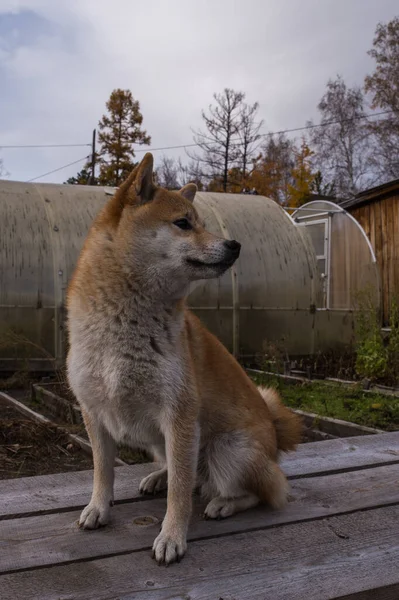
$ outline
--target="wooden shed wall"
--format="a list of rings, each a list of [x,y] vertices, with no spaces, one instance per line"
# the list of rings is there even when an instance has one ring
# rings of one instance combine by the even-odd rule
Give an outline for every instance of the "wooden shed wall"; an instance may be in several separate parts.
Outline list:
[[[390,309],[394,297],[399,303],[399,191],[394,195],[375,200],[363,205],[347,209],[358,221],[369,238],[375,253],[379,268],[381,280],[383,320],[384,325],[389,325]]]

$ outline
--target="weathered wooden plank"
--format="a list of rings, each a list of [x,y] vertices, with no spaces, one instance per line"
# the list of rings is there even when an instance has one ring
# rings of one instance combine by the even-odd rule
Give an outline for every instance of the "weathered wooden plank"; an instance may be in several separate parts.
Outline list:
[[[397,302],[399,297],[399,238],[398,234],[399,222],[399,195],[395,195],[393,198],[393,226],[394,230],[393,241],[392,255],[393,273],[393,294]]]
[[[379,465],[399,463],[399,431],[380,435],[349,438],[305,444],[301,445],[297,452],[283,456],[282,467],[289,478],[309,477],[326,473],[337,473],[360,468],[366,468]],[[9,518],[21,515],[81,509],[90,499],[92,484],[92,471],[82,471],[80,472],[59,474],[0,481],[0,518]],[[117,468],[115,480],[115,502],[131,501],[143,499],[137,494],[140,480],[155,468],[152,464],[137,465]]]
[[[53,391],[59,384],[51,383],[53,384],[33,384],[31,389],[32,399],[45,406],[46,410],[56,417],[61,418],[67,422],[81,424],[83,421],[81,410],[79,406],[60,396]]]
[[[53,422],[46,417],[37,413],[24,404],[19,401],[8,394],[0,391],[0,400],[1,404],[9,406],[13,408],[23,415],[35,422],[40,423],[44,425],[53,425]]]
[[[388,207],[386,198],[378,203],[380,207],[381,213],[382,244],[382,249],[383,271],[382,275],[383,281],[383,296],[384,318],[387,323],[389,320],[389,248],[388,222],[387,207]]]
[[[307,477],[331,473],[335,473],[387,464],[398,463],[399,453],[399,431],[377,435],[357,436],[350,438],[346,438],[303,444],[297,452],[285,456],[282,461],[282,467],[288,478],[296,478]]]
[[[372,247],[375,253],[376,239],[376,234],[375,213],[375,203],[371,203],[370,206],[370,211],[369,215],[370,223],[370,240]]]
[[[347,595],[341,596],[335,600],[398,600],[399,594],[398,587],[397,583],[391,585],[385,586],[377,589],[374,587],[370,590],[364,590]]]
[[[0,519],[11,518],[24,515],[38,514],[83,508],[90,500],[93,478],[93,470],[86,471],[62,473],[17,479],[5,480],[0,481]],[[115,497],[117,502],[136,499],[141,501],[142,497],[138,493],[138,489],[141,479],[154,469],[152,464],[140,464],[126,467],[116,467],[115,472]]]
[[[375,202],[373,205],[374,216],[375,230],[375,244],[373,248],[375,253],[379,271],[380,278],[381,294],[381,314],[384,319],[383,308],[383,301],[385,281],[384,278],[384,263],[382,249],[382,236],[381,213],[381,208],[379,202]]]
[[[397,236],[397,228],[394,224],[394,198],[388,198],[385,200],[386,208],[386,222],[387,262],[388,297],[388,303],[389,317],[390,319],[391,305],[394,293],[393,263],[394,257],[393,258],[394,240]]]
[[[364,219],[363,217],[363,228],[367,236],[370,238],[370,204],[363,206]]]
[[[80,531],[77,526],[79,512],[46,515],[3,521],[1,529],[3,552],[0,556],[0,573],[4,573],[24,569],[78,561],[84,559],[149,549],[159,530],[166,508],[166,499],[153,499],[137,503],[124,504],[113,507],[111,523],[105,528],[94,532]],[[328,516],[399,503],[399,464],[372,469],[308,479],[292,480],[291,500],[284,510],[275,511],[262,507],[239,514],[230,519],[219,521],[206,521],[201,517],[205,505],[196,499],[188,539],[201,539],[259,529],[265,529],[286,524],[323,518]]]
[[[237,534],[221,539],[199,540],[191,544],[183,563],[164,568],[157,567],[146,551],[97,560],[1,576],[1,596],[3,600],[166,600],[245,600],[344,600],[396,600],[399,596],[399,507],[388,507],[312,522],[295,524],[268,530]]]
[[[319,428],[322,431],[337,437],[348,437],[368,435],[374,435],[378,433],[384,433],[383,430],[360,425],[339,419],[317,415],[317,414],[295,409],[292,411],[301,416],[306,427],[313,429]]]

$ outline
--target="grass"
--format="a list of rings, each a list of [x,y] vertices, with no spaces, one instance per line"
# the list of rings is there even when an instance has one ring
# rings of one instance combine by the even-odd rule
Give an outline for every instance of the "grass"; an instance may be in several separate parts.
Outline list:
[[[140,450],[136,450],[127,446],[122,445],[118,447],[118,454],[119,458],[129,464],[133,464],[146,463],[152,460],[144,452]]]
[[[399,398],[366,392],[356,386],[351,387],[332,383],[308,382],[296,385],[288,384],[283,380],[272,375],[251,375],[252,379],[259,385],[274,387],[278,389],[286,405],[298,409],[324,416],[331,417],[389,431],[399,430]]]

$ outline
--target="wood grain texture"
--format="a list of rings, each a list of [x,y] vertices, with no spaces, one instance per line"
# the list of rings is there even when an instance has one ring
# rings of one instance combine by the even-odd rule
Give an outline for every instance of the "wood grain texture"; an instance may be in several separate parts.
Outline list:
[[[220,539],[201,540],[191,543],[183,562],[166,568],[158,567],[151,559],[147,551],[98,560],[7,575],[0,578],[2,600],[222,600],[372,600],[397,600],[399,593],[399,507],[388,507],[306,523],[300,523],[274,529],[239,534]]]
[[[82,508],[90,501],[93,479],[93,470],[88,471],[72,472],[0,481],[0,519],[11,518],[22,516],[77,509]],[[116,467],[115,472],[115,497],[117,502],[129,500],[134,501],[143,499],[138,493],[139,482],[152,470],[151,464],[142,464],[126,467]]]
[[[303,444],[299,447],[297,452],[282,456],[282,468],[289,478],[311,477],[325,473],[336,473],[379,465],[395,464],[399,462],[399,431],[380,435],[374,435]],[[81,509],[86,505],[90,498],[92,486],[92,471],[76,472],[0,481],[0,519],[15,517],[19,515],[25,515]],[[140,480],[154,469],[154,464],[142,464],[115,468],[115,502],[141,501],[142,497],[137,494]]]
[[[339,419],[328,417],[322,417],[318,414],[306,412],[299,409],[294,409],[292,411],[301,416],[306,427],[313,429],[319,429],[325,433],[338,437],[348,437],[380,434],[385,433],[383,430],[360,425]]]
[[[153,499],[145,501],[118,505],[112,508],[112,520],[106,528],[91,532],[79,530],[77,524],[79,512],[60,513],[3,521],[1,525],[2,546],[5,551],[0,556],[0,573],[46,566],[121,553],[129,553],[150,548],[159,530],[166,508],[166,499]],[[228,536],[234,533],[259,529],[267,529],[292,523],[320,519],[329,516],[399,503],[399,464],[383,467],[333,475],[293,480],[291,488],[291,500],[284,510],[274,511],[263,506],[221,521],[204,521],[202,515],[205,505],[196,499],[188,536],[190,540]]]
[[[393,240],[394,248],[392,253],[393,273],[393,283],[394,287],[393,292],[396,299],[398,302],[399,294],[399,196],[395,196],[394,200],[393,221]]]
[[[364,229],[370,240],[375,253],[380,273],[382,293],[383,323],[389,325],[390,309],[393,299],[399,297],[399,238],[398,234],[399,218],[399,197],[396,191],[393,194],[356,208],[349,210],[354,217]]]

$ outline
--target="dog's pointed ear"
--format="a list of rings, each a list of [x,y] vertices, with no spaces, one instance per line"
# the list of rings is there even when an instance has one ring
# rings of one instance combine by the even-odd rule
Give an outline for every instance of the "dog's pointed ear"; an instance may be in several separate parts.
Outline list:
[[[186,185],[179,191],[179,194],[183,196],[183,197],[191,202],[193,202],[197,191],[197,187],[195,183],[190,183]]]
[[[140,203],[146,203],[152,198],[154,189],[153,174],[153,157],[151,153],[146,153],[146,154],[140,164],[139,164],[137,173],[134,182],[134,188],[137,195],[139,197]]]
[[[106,212],[113,223],[118,223],[125,206],[130,205],[138,205],[143,204],[151,200],[153,196],[155,188],[153,181],[153,158],[151,154],[147,153],[141,162],[137,164],[124,182],[120,185],[112,199],[107,204]]]

